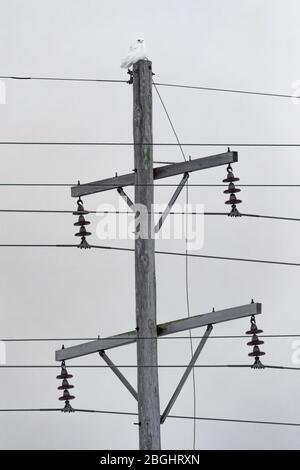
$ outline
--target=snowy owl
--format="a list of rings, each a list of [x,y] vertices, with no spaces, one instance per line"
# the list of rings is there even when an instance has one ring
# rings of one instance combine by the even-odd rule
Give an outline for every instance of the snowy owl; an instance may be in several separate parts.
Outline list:
[[[146,51],[145,42],[143,38],[138,38],[136,42],[131,46],[130,45],[129,51],[127,57],[123,60],[121,64],[121,68],[129,69],[131,65],[132,65],[140,60],[142,60],[146,58]]]

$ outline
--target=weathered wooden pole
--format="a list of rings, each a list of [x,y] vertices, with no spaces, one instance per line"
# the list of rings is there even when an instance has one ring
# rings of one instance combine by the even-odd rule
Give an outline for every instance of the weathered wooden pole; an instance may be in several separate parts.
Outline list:
[[[142,60],[133,65],[133,126],[134,144],[135,182],[135,204],[142,208],[137,217],[136,228],[135,253],[136,311],[137,338],[138,392],[139,427],[139,441],[141,450],[159,450],[161,446],[160,433],[160,418],[157,346],[156,297],[155,260],[155,249],[153,233],[153,214],[152,206],[154,197],[153,176],[152,115],[152,62]]]

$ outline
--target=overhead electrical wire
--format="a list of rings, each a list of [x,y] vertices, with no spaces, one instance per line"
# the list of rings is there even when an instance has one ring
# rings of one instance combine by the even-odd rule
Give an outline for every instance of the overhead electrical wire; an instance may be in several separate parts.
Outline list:
[[[120,368],[132,368],[136,369],[141,368],[187,368],[189,364],[170,364],[148,365],[144,365],[120,364],[116,364],[116,367]],[[0,369],[22,369],[49,368],[61,368],[60,364],[56,365],[42,364],[17,364],[15,365],[0,365]],[[199,368],[251,368],[251,365],[230,365],[219,364],[205,365],[206,364],[197,365],[197,364],[192,367]],[[68,368],[98,368],[102,369],[111,368],[108,364],[90,365],[83,364],[81,365],[72,365],[68,364]]]
[[[56,342],[67,341],[94,341],[99,340],[99,337],[95,336],[93,337],[69,337],[47,338],[0,338],[0,341],[5,342]],[[295,338],[300,337],[300,334],[259,334],[260,338],[276,338],[274,339]],[[244,334],[245,335],[215,335],[207,337],[207,340],[214,339],[248,339],[248,335]],[[162,340],[191,339],[189,336],[158,336],[157,339]],[[134,341],[145,340],[152,340],[157,338],[155,337],[136,337]],[[114,340],[132,339],[132,337],[123,336],[119,338],[114,336]],[[192,339],[202,339],[203,336],[194,335]],[[101,339],[107,339],[106,337]]]
[[[167,83],[153,82],[154,86],[189,89],[205,91],[242,94],[251,95],[265,96],[279,98],[299,99],[300,97],[294,94],[292,95],[288,94],[267,92],[254,91],[235,89],[215,87],[201,86],[182,84]],[[1,75],[0,79],[25,80],[52,81],[56,81],[83,82],[108,83],[128,83],[128,80],[112,79],[107,79],[68,77],[63,77],[31,76],[5,75]]]
[[[258,263],[269,264],[281,265],[290,266],[295,266],[299,267],[300,263],[287,262],[283,261],[277,261],[257,259],[244,258],[230,257],[211,255],[206,255],[191,253],[169,252],[168,251],[156,250],[155,253],[165,255],[182,256],[186,256],[196,258],[212,259],[221,260],[226,260],[244,262]],[[134,251],[134,249],[119,247],[117,248],[113,247],[110,249],[116,249],[122,251]],[[92,245],[93,248],[99,249],[103,248],[102,246],[96,245]]]
[[[36,209],[0,209],[0,213],[35,213],[68,214],[73,214],[73,210],[58,210]],[[202,212],[192,211],[188,212],[176,211],[170,211],[167,215],[189,215],[212,216],[223,216],[228,217],[228,212]],[[258,218],[269,219],[291,221],[295,221],[299,222],[300,218],[278,216],[274,216],[254,214],[241,213],[241,217]],[[91,214],[99,214],[104,215],[108,214],[125,215],[129,215],[134,216],[135,213],[131,210],[132,211],[117,211],[119,210],[113,211],[108,210],[106,211],[89,210],[88,212]],[[154,211],[153,214],[156,215],[162,215],[164,211]]]
[[[300,144],[258,144],[254,143],[246,144],[181,144],[164,103],[156,86],[163,86],[198,89],[201,90],[259,95],[288,98],[296,98],[295,96],[289,95],[276,94],[226,89],[171,84],[153,83],[177,140],[177,144],[159,143],[153,143],[150,145],[178,145],[185,160],[186,158],[182,146],[215,146],[226,145],[236,146],[287,147],[299,147]],[[246,420],[219,418],[212,418],[196,417],[196,403],[194,402],[194,417],[170,415],[169,418],[193,419],[194,423],[194,449],[195,447],[195,426],[196,420],[205,420],[222,421],[277,425],[300,426],[300,423],[292,423]],[[8,145],[12,144],[21,145],[144,145],[144,143],[135,144],[120,142],[122,143],[87,142],[89,143],[79,142],[74,143],[68,142],[0,142],[0,145]],[[187,266],[188,260],[188,256],[196,257],[220,259],[227,259],[239,261],[246,261],[299,266],[300,264],[236,258],[230,258],[193,254],[188,254],[186,249],[186,253],[176,253],[159,251],[156,253],[165,254],[170,254],[182,256],[186,256],[186,284],[188,281]],[[105,82],[127,82],[122,80],[75,79],[47,77],[15,77],[1,76],[0,78],[47,80],[82,81]],[[75,411],[97,413],[122,414],[138,416],[138,413],[120,412],[114,412],[98,410],[78,410]],[[1,409],[0,411],[61,411],[61,409],[40,408],[42,409]],[[247,365],[196,365],[193,367],[251,367]],[[58,246],[71,247],[75,245],[0,245],[1,246],[34,246],[38,247],[45,246]],[[279,369],[300,370],[300,368],[287,367],[281,366],[266,366],[266,368]],[[59,367],[57,366],[1,366],[4,367]],[[158,367],[187,367],[179,365],[158,365]],[[255,217],[276,218],[271,216],[261,216],[248,214],[247,217]],[[71,367],[110,367],[106,365],[96,366],[68,366]],[[219,213],[208,213],[205,215],[228,215]],[[296,219],[275,217],[284,220],[298,220]],[[195,376],[194,379],[194,399],[196,399],[195,390]],[[129,365],[125,366],[120,365],[117,367],[138,367]],[[189,300],[187,291],[188,314],[189,312]],[[105,247],[93,246],[93,248],[107,248]],[[130,248],[125,251],[135,251]],[[1,212],[8,212],[8,210],[1,210]],[[46,211],[49,212],[59,212],[57,211]],[[29,211],[33,213],[39,211]],[[62,213],[67,211],[58,211]],[[122,248],[114,248],[119,250]],[[191,340],[191,336],[187,337]],[[99,213],[95,210],[94,213]]]
[[[177,88],[190,89],[206,91],[210,91],[228,93],[244,94],[251,95],[255,95],[273,97],[295,99],[299,99],[300,96],[295,95],[275,93],[265,92],[251,91],[235,89],[221,88],[213,87],[199,86],[179,84],[161,83],[155,83],[157,86]]]
[[[75,183],[17,183],[0,183],[0,187],[19,187],[71,187],[78,185]],[[300,188],[300,184],[236,184],[236,187],[244,187],[255,188],[259,187],[290,188]],[[193,183],[189,183],[189,187],[227,187],[227,184]],[[178,187],[178,184],[172,183],[155,183],[151,184],[137,184],[134,186],[143,186],[166,187]],[[96,188],[98,186],[95,184],[89,184],[90,187]],[[101,183],[101,186],[105,186],[105,183]],[[108,186],[112,186],[109,183]]]
[[[119,368],[136,368],[134,369],[143,368],[166,368],[170,369],[177,368],[186,368],[190,365],[186,364],[169,364],[147,365],[121,364],[114,364]],[[16,364],[14,365],[0,365],[0,369],[38,369],[59,368],[62,366],[59,364],[50,365],[48,364]],[[214,368],[235,368],[252,369],[251,364],[195,364],[193,367],[201,369],[203,368],[207,369]],[[90,365],[85,364],[77,365],[68,364],[68,368],[98,368],[100,369],[111,368],[111,366],[104,364],[97,364]],[[285,370],[291,370],[300,371],[300,367],[269,365],[264,365],[264,369]]]
[[[187,254],[185,253],[156,250],[155,253],[164,255],[181,256],[179,257],[186,256],[196,258],[224,260],[243,262],[258,263],[287,266],[300,267],[300,263],[289,262],[283,261],[277,261],[257,259],[245,258],[230,257],[211,255],[206,255],[190,253]],[[72,244],[0,244],[0,247],[5,248],[78,248],[78,245]],[[121,247],[117,247],[98,245],[90,245],[90,248],[119,251],[130,252],[134,252],[134,249],[130,248]]]
[[[0,78],[1,79],[25,80],[51,81],[62,81],[83,82],[88,82],[109,83],[127,83],[127,81],[126,80],[114,79],[105,79],[83,78],[69,78],[57,77],[31,76],[17,76],[1,75]]]
[[[225,422],[247,424],[257,424],[279,426],[290,426],[299,427],[300,423],[294,422],[267,421],[259,420],[241,419],[229,418],[225,418],[203,417],[197,416],[195,419],[197,420],[206,421]],[[138,413],[134,412],[119,411],[101,410],[85,409],[81,409],[73,408],[74,412],[89,413],[105,414],[110,415],[118,415],[134,417],[138,416]],[[62,412],[62,408],[1,408],[0,412]],[[193,416],[176,415],[168,415],[168,419],[178,419],[193,420],[194,418]]]
[[[31,145],[52,146],[50,145],[59,146],[141,146],[179,146],[179,143],[161,142],[152,143],[146,142],[101,142],[97,141],[83,142],[59,141],[0,141],[0,145]],[[219,143],[221,142],[215,143],[211,142],[207,143],[184,143],[180,142],[180,147],[228,147],[296,147],[300,147],[300,143],[252,143],[254,142],[246,143],[235,143],[231,142]]]

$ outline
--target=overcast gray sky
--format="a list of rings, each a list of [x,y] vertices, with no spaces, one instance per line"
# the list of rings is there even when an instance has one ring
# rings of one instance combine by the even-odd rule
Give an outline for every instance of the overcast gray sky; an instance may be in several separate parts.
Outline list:
[[[0,75],[47,76],[128,79],[119,65],[131,42],[140,36],[145,38],[157,81],[291,94],[293,81],[300,79],[298,46],[300,6],[296,0],[197,0],[153,2],[140,1],[52,0],[0,0]],[[134,287],[134,261],[132,253],[47,249],[0,248],[1,338],[90,336],[115,334],[135,328]],[[0,106],[0,141],[132,141],[132,88],[126,84],[19,81],[6,80],[7,103]],[[288,99],[165,88],[160,88],[161,93],[182,142],[299,142],[299,107]],[[266,334],[299,333],[299,268],[191,258],[189,265],[191,314],[195,315],[209,311],[248,303],[252,298],[263,303],[263,314],[256,319]],[[300,422],[298,372],[238,369],[196,369],[198,416]],[[99,449],[136,448],[138,439],[133,417],[82,414],[38,413],[1,413],[0,448],[5,449]],[[77,147],[1,146],[0,183],[66,183],[87,182],[130,171],[134,167],[131,147]],[[210,217],[205,220],[205,242],[201,253],[213,255],[299,261],[300,224],[294,222]],[[299,448],[298,428],[210,422],[202,421],[197,424],[197,449]],[[0,408],[25,408],[58,407],[56,369],[1,369]],[[240,154],[235,170],[242,183],[299,183],[299,150],[295,148],[231,148]],[[9,214],[1,214],[1,243],[74,243],[73,215],[54,214]],[[108,369],[74,369],[74,407],[110,410],[136,411],[136,403]],[[157,257],[157,322],[186,317],[184,258]],[[72,209],[76,206],[68,188],[32,188],[0,187],[1,209]],[[242,188],[242,212],[299,217],[299,189]],[[198,363],[247,364],[249,350],[244,339],[209,340]],[[54,352],[62,344],[52,343],[8,343],[7,364],[54,364]],[[170,420],[161,427],[163,448],[191,449],[193,422]],[[292,339],[267,339],[263,347],[266,363],[292,366]],[[166,340],[159,343],[160,364],[185,364],[191,357],[187,340]],[[222,188],[198,188],[190,188],[190,202],[204,204],[206,211],[225,211]],[[154,141],[173,142],[174,137],[158,100],[154,95]],[[166,404],[182,373],[182,369],[160,369],[160,395],[162,407]],[[175,414],[193,415],[192,381],[188,381],[173,410]],[[223,167],[191,175],[190,183],[220,183],[227,173]],[[85,204],[90,211],[105,203],[118,204],[117,195],[111,191],[85,198]],[[243,334],[250,324],[247,319],[216,326],[213,334]],[[115,363],[135,364],[135,345],[110,352]],[[156,147],[155,160],[181,161],[180,149]],[[194,159],[227,150],[214,147],[194,147],[186,150]],[[184,251],[184,241],[157,241],[157,249]],[[173,188],[156,188],[156,202],[167,202]],[[96,355],[72,361],[76,364],[99,364],[100,358]],[[111,240],[107,244],[132,247],[132,241]],[[90,215],[94,244],[97,217]],[[135,369],[128,369],[125,375],[135,384]]]

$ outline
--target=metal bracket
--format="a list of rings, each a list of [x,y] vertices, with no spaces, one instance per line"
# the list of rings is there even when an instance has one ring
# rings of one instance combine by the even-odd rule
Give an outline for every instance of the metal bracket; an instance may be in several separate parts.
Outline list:
[[[184,173],[184,175],[181,181],[175,191],[168,204],[166,208],[155,227],[155,233],[158,233],[162,225],[169,214],[171,210],[172,207],[176,201],[180,194],[189,177],[189,173]]]
[[[127,84],[133,84],[133,73],[132,71],[128,69],[127,73],[129,76],[130,77],[128,81],[127,80]]]
[[[161,424],[165,421],[169,413],[181,391],[186,381],[196,362],[209,336],[213,328],[213,325],[208,325],[206,331],[203,336],[191,360],[180,381],[162,415],[160,420]]]
[[[104,351],[99,351],[99,354],[106,363],[111,369],[114,373],[128,390],[135,399],[138,400],[138,394],[122,373],[120,371],[117,367],[106,354]]]

